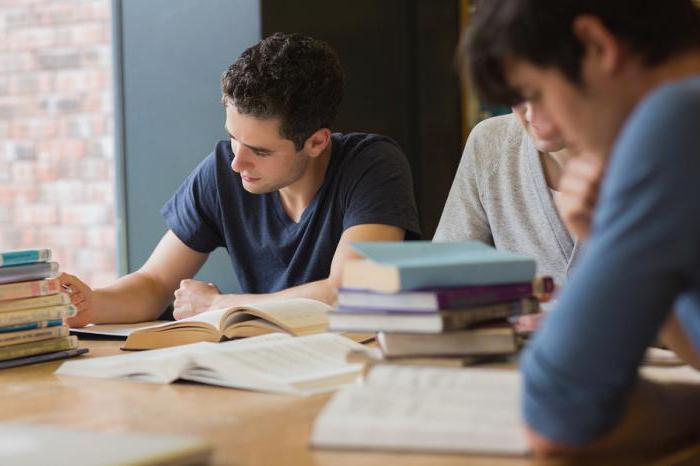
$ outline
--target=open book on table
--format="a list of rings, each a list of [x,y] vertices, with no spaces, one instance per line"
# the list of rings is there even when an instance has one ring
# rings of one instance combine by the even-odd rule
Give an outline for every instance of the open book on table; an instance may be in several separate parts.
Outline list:
[[[207,311],[178,321],[144,323],[120,325],[96,325],[72,330],[76,334],[108,335],[127,338],[122,350],[140,350],[160,348],[200,342],[218,342],[222,340],[254,336],[277,332],[282,332],[297,336],[323,332],[327,330],[328,324],[327,314],[331,307],[319,301],[301,298],[261,301],[254,304]]]
[[[361,371],[362,365],[345,362],[349,351],[363,351],[362,345],[342,336],[326,333],[296,337],[280,333],[266,335],[216,344],[206,342],[141,352],[66,362],[55,373],[61,375],[103,378],[119,378],[152,383],[169,383],[179,379],[227,387],[279,393],[305,395],[332,390],[354,381]]]
[[[519,401],[520,375],[516,370],[473,368],[463,369],[380,365],[374,367],[367,376],[364,385],[349,387],[335,394],[315,421],[311,441],[312,446],[324,448],[393,450],[516,455],[528,454],[528,446],[520,417]]]

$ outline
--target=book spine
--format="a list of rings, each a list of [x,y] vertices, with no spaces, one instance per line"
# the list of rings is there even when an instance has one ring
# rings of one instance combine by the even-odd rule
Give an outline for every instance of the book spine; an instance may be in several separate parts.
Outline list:
[[[88,348],[75,348],[73,349],[65,350],[18,358],[5,361],[0,361],[0,369],[14,367],[36,363],[68,358],[83,354],[89,352]]]
[[[535,294],[550,293],[554,292],[554,283],[552,277],[539,277],[532,282],[502,285],[484,286],[480,286],[440,290],[436,291],[436,296],[439,309],[456,309],[485,304],[517,300],[517,299],[526,298]]]
[[[0,334],[0,347],[32,342],[68,336],[69,334],[69,328],[64,325],[63,326],[51,327],[8,333]]]
[[[15,299],[48,295],[57,293],[61,291],[61,286],[59,280],[55,278],[51,279],[47,279],[25,282],[15,283],[0,285],[0,300],[6,300]]]
[[[0,327],[0,337],[1,339],[1,334],[28,330],[59,326],[63,324],[63,319],[56,319],[54,320],[49,320],[22,324]]]
[[[71,304],[70,297],[67,293],[58,293],[52,295],[4,301],[0,302],[0,313],[5,312],[10,312],[22,310],[40,308],[61,305]]]
[[[417,290],[430,287],[447,287],[493,285],[528,282],[534,279],[536,266],[534,261],[528,260],[506,260],[497,262],[486,262],[478,264],[451,264],[438,267],[428,267],[420,266],[400,268],[400,282],[402,290]]]
[[[44,262],[50,260],[51,256],[51,251],[48,249],[37,249],[35,250],[31,250],[11,251],[0,253],[0,267],[15,265],[35,263],[36,262]]]
[[[22,265],[0,268],[0,284],[1,284],[48,278],[56,274],[58,270],[58,264],[55,262],[42,262],[33,264]]]
[[[454,330],[463,329],[469,326],[480,322],[536,312],[539,308],[538,302],[534,299],[523,299],[518,301],[477,307],[466,310],[458,311],[446,311],[441,313],[443,322],[443,330]]]
[[[0,348],[0,360],[5,360],[29,356],[37,354],[67,350],[77,348],[78,344],[78,339],[74,336],[63,337],[36,342],[26,343]]]
[[[0,314],[0,327],[43,321],[62,319],[73,316],[77,314],[77,309],[71,305],[66,305],[62,306],[56,306],[44,308],[27,310],[15,312],[9,312]]]

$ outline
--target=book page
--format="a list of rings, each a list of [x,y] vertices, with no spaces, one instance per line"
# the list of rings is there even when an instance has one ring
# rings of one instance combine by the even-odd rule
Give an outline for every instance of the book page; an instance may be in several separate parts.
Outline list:
[[[333,308],[323,303],[312,299],[296,298],[291,299],[262,301],[254,304],[230,309],[222,327],[225,329],[238,322],[249,319],[250,315],[257,316],[274,323],[285,329],[298,330],[302,332],[295,331],[295,333],[306,333],[324,331],[327,327],[327,312]]]
[[[306,389],[305,385],[310,382],[326,379],[330,380],[343,375],[350,376],[342,380],[352,380],[361,370],[361,364],[351,364],[346,362],[347,353],[353,350],[362,350],[363,346],[341,336],[326,333],[293,338],[260,340],[264,337],[255,337],[244,340],[218,344],[216,351],[195,355],[196,367],[187,371],[183,379],[239,388],[245,388],[286,393],[308,394],[335,388],[335,384],[313,389]]]
[[[217,347],[216,343],[198,343],[148,351],[96,358],[64,362],[55,372],[56,375],[74,376],[100,378],[124,378],[138,381],[156,383],[169,383],[178,379],[187,367],[192,365],[191,358],[192,353],[205,352],[212,347]]]
[[[337,393],[316,420],[312,437],[312,445],[321,447],[440,451],[522,455],[528,451],[520,416],[519,400],[520,376],[515,370],[436,368],[381,365],[372,369],[364,386],[352,387]]]
[[[96,335],[111,336],[121,338],[126,338],[134,331],[147,328],[155,327],[172,322],[164,321],[148,321],[150,322],[145,322],[126,324],[90,324],[84,327],[71,328],[71,333],[76,334]]]

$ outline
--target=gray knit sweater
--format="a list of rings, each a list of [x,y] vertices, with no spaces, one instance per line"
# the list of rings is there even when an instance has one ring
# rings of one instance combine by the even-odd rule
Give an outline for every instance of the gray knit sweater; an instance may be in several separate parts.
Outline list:
[[[538,152],[524,129],[513,114],[488,119],[478,124],[469,135],[460,164],[433,241],[479,240],[493,245],[497,248],[525,254],[537,259],[538,275],[551,275],[558,284],[563,284],[579,252],[580,248],[565,227],[556,209],[550,190],[547,185]]]

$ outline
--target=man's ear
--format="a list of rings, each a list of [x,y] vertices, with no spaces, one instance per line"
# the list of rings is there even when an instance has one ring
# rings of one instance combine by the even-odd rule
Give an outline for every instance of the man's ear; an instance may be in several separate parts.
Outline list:
[[[573,33],[581,43],[584,50],[582,61],[582,77],[595,79],[601,75],[615,75],[622,66],[624,47],[622,43],[602,22],[599,18],[591,15],[582,15],[574,19],[572,27]]]
[[[331,131],[327,128],[321,128],[315,132],[305,141],[304,150],[310,157],[317,157],[322,154],[325,149],[329,146],[331,139]]]

